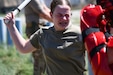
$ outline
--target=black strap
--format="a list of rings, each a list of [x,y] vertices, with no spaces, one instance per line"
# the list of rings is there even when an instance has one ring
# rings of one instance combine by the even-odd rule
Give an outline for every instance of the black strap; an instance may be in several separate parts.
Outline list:
[[[105,32],[104,35],[105,33],[106,41],[108,41],[108,38],[113,35],[109,34],[111,33]]]
[[[92,49],[92,52],[91,50],[90,54],[91,60],[95,54],[101,50],[101,48],[102,48],[106,46],[103,42],[103,44],[101,44]]]
[[[89,28],[87,29],[82,32],[82,36],[83,40],[83,42],[86,37],[87,36],[91,33],[95,32],[99,32],[100,31],[99,28]]]
[[[19,8],[15,8],[20,12],[21,10]]]

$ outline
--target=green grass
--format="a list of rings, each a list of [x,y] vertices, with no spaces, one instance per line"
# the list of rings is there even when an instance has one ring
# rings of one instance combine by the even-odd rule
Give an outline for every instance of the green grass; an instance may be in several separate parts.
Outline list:
[[[17,51],[14,47],[10,47],[4,48],[5,47],[1,45],[0,48],[0,75],[32,75],[33,73],[33,68],[31,58],[30,60],[31,55],[29,54],[23,55],[25,54],[21,54],[18,52]]]

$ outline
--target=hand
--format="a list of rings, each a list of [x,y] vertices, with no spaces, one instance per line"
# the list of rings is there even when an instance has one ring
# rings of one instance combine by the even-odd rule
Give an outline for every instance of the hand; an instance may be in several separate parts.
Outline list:
[[[6,15],[4,18],[4,23],[5,23],[7,27],[15,25],[14,24],[14,17],[12,12],[7,14]]]

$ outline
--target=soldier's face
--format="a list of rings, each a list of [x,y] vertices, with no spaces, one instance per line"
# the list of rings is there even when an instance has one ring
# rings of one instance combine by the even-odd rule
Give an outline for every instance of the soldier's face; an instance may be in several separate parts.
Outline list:
[[[71,12],[71,8],[67,5],[57,5],[54,11],[51,15],[54,23],[54,26],[57,31],[61,31],[66,29],[68,26],[70,22]]]

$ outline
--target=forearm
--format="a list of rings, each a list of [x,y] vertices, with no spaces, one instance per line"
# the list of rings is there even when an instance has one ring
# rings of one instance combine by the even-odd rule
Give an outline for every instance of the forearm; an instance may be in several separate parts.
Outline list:
[[[40,16],[45,19],[51,22],[52,22],[52,20],[50,14],[46,12],[42,12],[44,13],[40,13]]]
[[[8,27],[9,32],[16,47],[21,53],[28,53],[32,51],[33,49],[34,51],[34,49],[30,43],[31,42],[29,42],[22,37],[22,36],[17,29],[15,25],[11,26],[13,27]]]
[[[45,15],[45,19],[46,19],[51,22],[52,22],[52,20],[50,14],[50,10],[44,3],[43,8],[43,12]]]
[[[45,19],[51,22],[52,22],[52,20],[50,14],[50,10],[45,4],[41,3],[37,0],[32,1],[32,4],[30,4],[31,6],[31,7],[35,13],[39,14],[40,17]]]

